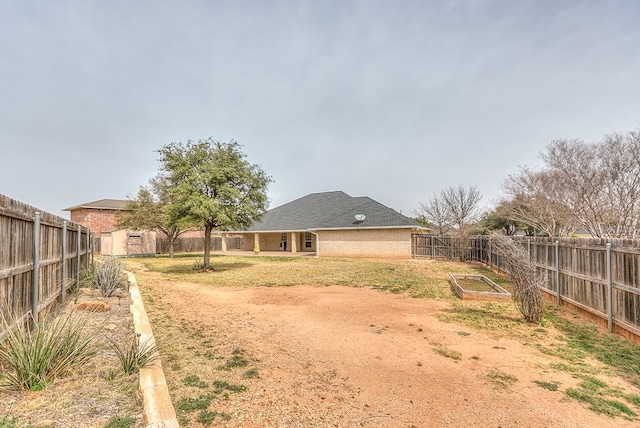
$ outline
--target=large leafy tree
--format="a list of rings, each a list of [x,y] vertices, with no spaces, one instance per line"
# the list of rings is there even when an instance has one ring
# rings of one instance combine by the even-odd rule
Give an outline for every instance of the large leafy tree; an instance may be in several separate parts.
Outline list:
[[[163,146],[157,151],[160,155],[161,170],[168,183],[175,205],[185,217],[199,225],[205,232],[203,268],[210,269],[211,234],[213,230],[243,229],[250,226],[255,221],[260,219],[268,207],[267,188],[272,179],[259,165],[249,163],[238,142],[221,143],[210,138],[184,143],[176,142]]]
[[[178,237],[187,231],[195,229],[193,221],[182,212],[181,208],[172,202],[171,192],[165,177],[161,175],[149,180],[149,186],[141,186],[135,198],[128,201],[126,211],[122,211],[117,214],[118,227],[138,229],[158,230],[166,236],[169,241],[169,255],[172,259],[174,252],[174,244]]]

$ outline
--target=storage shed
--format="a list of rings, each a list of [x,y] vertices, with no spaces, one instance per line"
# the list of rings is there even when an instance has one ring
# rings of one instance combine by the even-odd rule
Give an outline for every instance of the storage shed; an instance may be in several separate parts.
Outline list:
[[[130,256],[155,256],[156,252],[156,231],[137,231],[121,229],[107,232],[102,232],[100,245],[102,255],[127,257]]]

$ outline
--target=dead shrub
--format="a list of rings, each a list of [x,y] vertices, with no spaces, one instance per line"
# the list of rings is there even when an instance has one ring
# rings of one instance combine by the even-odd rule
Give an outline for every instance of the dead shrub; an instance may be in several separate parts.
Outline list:
[[[496,234],[492,235],[492,243],[502,259],[506,262],[513,282],[513,299],[518,310],[528,322],[537,324],[541,321],[543,309],[543,300],[540,288],[544,285],[545,281],[544,275],[538,273],[535,266],[530,259],[528,252],[521,246],[514,242],[512,237]]]

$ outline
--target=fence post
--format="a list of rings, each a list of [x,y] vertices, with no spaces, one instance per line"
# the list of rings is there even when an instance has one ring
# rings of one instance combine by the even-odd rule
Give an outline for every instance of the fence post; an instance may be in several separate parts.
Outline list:
[[[432,259],[435,259],[435,242],[434,235],[432,235],[429,237],[431,244],[431,255]]]
[[[488,242],[488,261],[489,267],[491,270],[492,266],[492,254],[491,241],[491,237],[489,237]]]
[[[90,232],[88,228],[86,231],[86,242],[85,259],[86,257],[85,269],[88,270],[89,268],[89,259],[90,239]]]
[[[412,258],[415,258],[416,254],[416,250],[415,252],[416,246],[416,238],[414,234],[412,232],[411,239],[411,254]]]
[[[35,327],[38,321],[39,289],[40,246],[40,212],[36,212],[34,219],[34,230],[33,241],[34,245],[33,250],[33,260],[32,283],[32,326]]]
[[[82,226],[78,225],[77,232],[77,246],[76,257],[77,261],[76,268],[76,283],[79,287],[80,282],[80,278],[81,256],[81,238]]]
[[[613,295],[612,290],[613,286],[612,281],[612,264],[611,243],[606,243],[606,265],[607,287],[607,308],[608,328],[608,332],[611,333],[613,332],[613,314],[612,301]]]
[[[531,260],[531,240],[532,239],[528,238],[527,243],[527,249],[529,257],[529,260]]]
[[[559,259],[560,261],[559,254],[559,240],[555,240],[555,255],[556,273],[556,277],[557,299],[557,305],[560,306],[562,301],[561,293],[560,280],[560,266]]]
[[[66,269],[67,247],[67,230],[68,222],[63,220],[62,239],[62,254],[61,277],[61,304],[63,305],[65,304],[66,288],[66,278],[67,274]]]

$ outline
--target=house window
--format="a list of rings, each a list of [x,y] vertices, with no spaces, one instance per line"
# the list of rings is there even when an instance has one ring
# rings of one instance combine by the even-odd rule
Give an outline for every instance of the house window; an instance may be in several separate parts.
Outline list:
[[[305,241],[305,248],[312,248],[312,234],[309,232],[305,232],[305,237],[304,235]]]
[[[281,240],[280,244],[279,249],[285,251],[287,250],[287,233],[281,233]]]

